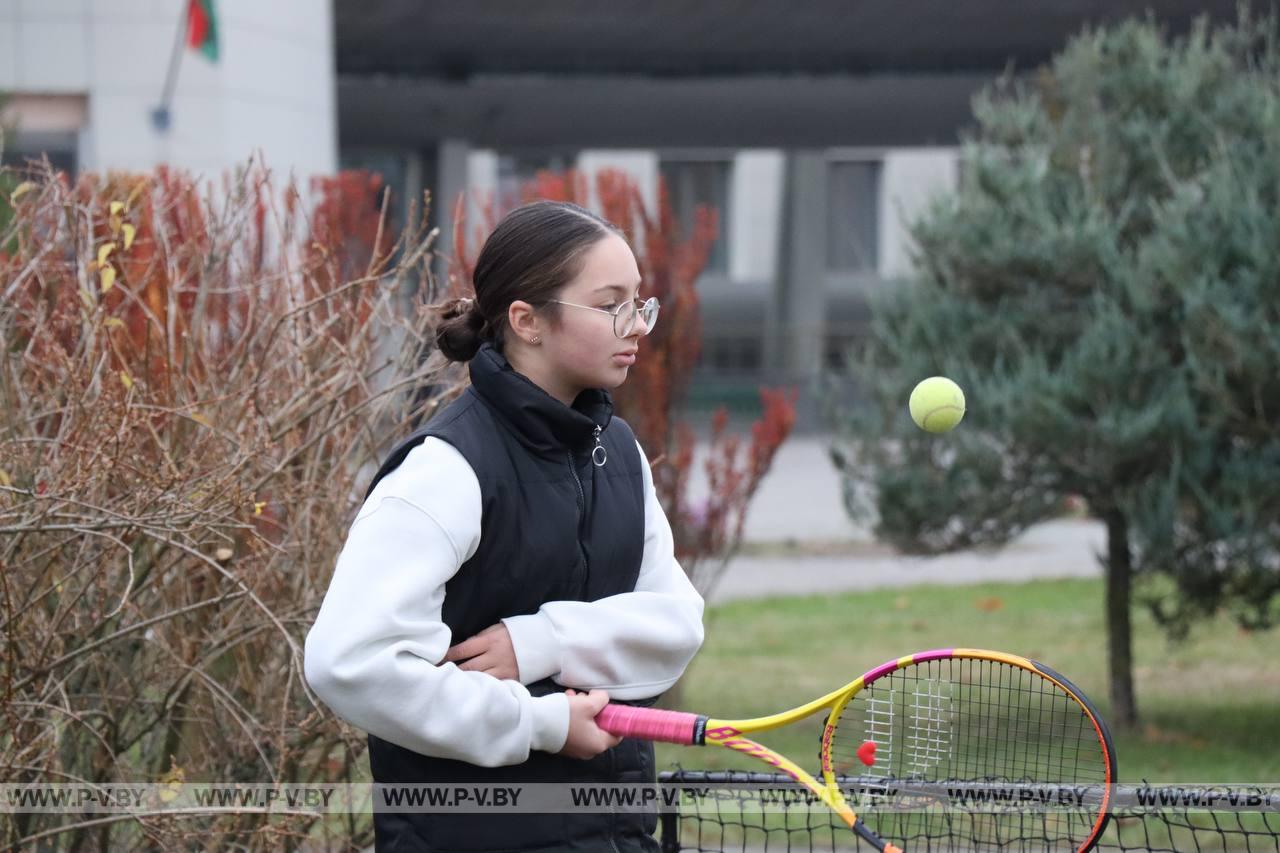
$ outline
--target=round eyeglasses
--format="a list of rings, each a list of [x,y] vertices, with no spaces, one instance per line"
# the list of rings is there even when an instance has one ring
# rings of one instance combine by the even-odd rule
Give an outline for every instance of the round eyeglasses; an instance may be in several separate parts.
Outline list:
[[[583,308],[611,315],[613,319],[614,334],[619,338],[627,338],[635,328],[637,317],[643,318],[645,326],[644,336],[648,334],[654,329],[659,312],[660,305],[657,297],[651,297],[638,306],[635,300],[626,300],[612,310],[553,299],[546,301],[569,306]]]

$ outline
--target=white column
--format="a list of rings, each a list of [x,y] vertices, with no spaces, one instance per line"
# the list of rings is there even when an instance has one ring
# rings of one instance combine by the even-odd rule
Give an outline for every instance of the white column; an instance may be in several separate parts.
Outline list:
[[[785,164],[785,157],[782,150],[743,150],[735,156],[733,169],[729,242],[729,273],[735,287],[743,286],[767,289],[777,277]]]
[[[577,159],[577,169],[587,177],[590,183],[591,205],[599,213],[599,200],[596,193],[595,177],[601,170],[614,169],[626,173],[637,185],[646,209],[652,212],[656,207],[659,167],[657,153],[650,150],[599,149],[582,151]]]
[[[914,249],[909,232],[909,224],[923,214],[938,195],[953,191],[957,183],[958,152],[951,148],[899,149],[887,152],[883,161],[879,218],[881,223],[879,241],[880,275],[887,279],[908,277],[912,274],[911,254]]]
[[[498,186],[498,153],[490,149],[470,150],[467,158],[465,191],[467,198],[466,204],[468,228],[468,232],[465,236],[471,252],[478,252],[479,246],[474,245],[474,225],[482,221],[482,205],[496,201]],[[452,235],[450,235],[449,251],[452,252]],[[457,202],[455,197],[450,204]]]

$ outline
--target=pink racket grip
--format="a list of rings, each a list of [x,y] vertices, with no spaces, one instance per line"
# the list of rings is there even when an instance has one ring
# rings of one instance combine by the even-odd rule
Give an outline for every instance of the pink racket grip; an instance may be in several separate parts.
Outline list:
[[[614,735],[682,745],[699,745],[703,744],[702,735],[705,730],[706,717],[690,713],[614,704],[607,704],[596,717],[596,724],[602,729]]]

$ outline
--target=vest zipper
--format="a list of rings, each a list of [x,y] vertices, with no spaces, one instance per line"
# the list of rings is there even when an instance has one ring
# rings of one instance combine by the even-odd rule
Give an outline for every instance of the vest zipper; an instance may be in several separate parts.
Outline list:
[[[598,424],[594,430],[594,437],[595,445],[592,451],[592,458],[593,464],[597,467],[603,467],[607,461],[607,451],[600,441],[600,437],[602,429]]]
[[[578,491],[578,508],[579,512],[577,529],[575,533],[575,537],[584,569],[583,594],[585,600],[590,571],[587,555],[582,542],[582,527],[585,516],[585,493],[574,463],[572,451],[568,451],[567,455],[569,467]]]

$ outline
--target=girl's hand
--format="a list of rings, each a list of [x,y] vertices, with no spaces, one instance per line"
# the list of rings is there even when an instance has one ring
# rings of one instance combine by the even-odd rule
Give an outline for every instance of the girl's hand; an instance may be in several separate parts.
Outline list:
[[[463,661],[457,665],[460,670],[483,672],[501,680],[519,680],[517,660],[508,630],[504,624],[498,623],[464,641],[449,648],[442,662],[452,662]]]
[[[569,699],[570,711],[570,719],[568,736],[565,744],[559,754],[578,759],[589,759],[620,743],[622,738],[605,732],[596,725],[595,718],[609,701],[607,691],[596,689],[584,694],[570,689],[564,692]]]

